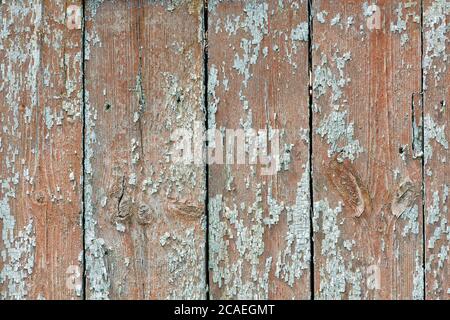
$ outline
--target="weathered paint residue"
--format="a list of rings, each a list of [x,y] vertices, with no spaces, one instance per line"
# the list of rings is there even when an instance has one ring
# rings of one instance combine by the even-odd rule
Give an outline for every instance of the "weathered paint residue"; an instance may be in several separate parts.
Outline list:
[[[328,155],[330,158],[334,154],[339,154],[338,159],[342,160],[347,158],[352,161],[355,160],[359,153],[364,152],[358,140],[354,138],[354,130],[353,123],[347,123],[346,118],[348,112],[335,110],[331,112],[328,116],[323,119],[320,125],[316,130],[316,133],[325,138],[330,147],[328,151]]]
[[[272,259],[266,260],[266,264],[269,268],[261,277],[258,269],[260,256],[264,253],[264,244],[263,237],[265,229],[264,228],[261,190],[261,186],[259,186],[254,204],[250,207],[246,208],[241,208],[241,213],[236,205],[232,208],[227,207],[223,202],[221,194],[210,200],[210,225],[209,229],[210,235],[210,267],[213,272],[213,281],[221,288],[225,288],[225,297],[235,297],[239,299],[268,299],[268,274]],[[239,255],[239,259],[233,259],[229,254],[228,248],[230,244],[228,237],[235,239],[234,244]],[[240,215],[252,215],[253,217],[251,226],[245,225]],[[243,279],[242,275],[246,264],[250,267],[251,279]]]
[[[35,231],[33,225],[33,220],[30,220],[26,226],[15,234],[15,230],[17,230],[16,221],[15,217],[11,214],[11,210],[8,202],[8,198],[6,197],[0,201],[0,219],[2,222],[2,250],[0,252],[3,266],[0,272],[0,283],[7,285],[7,290],[0,292],[1,299],[26,299],[28,288],[30,284],[27,280],[31,275],[33,271],[35,259],[35,252],[36,240]]]
[[[346,65],[351,59],[351,53],[347,52],[342,55],[337,51],[333,56],[332,60],[337,72],[333,71],[326,55],[322,53],[320,64],[317,65],[314,71],[314,76],[313,89],[317,100],[323,96],[329,97],[329,102],[331,106],[331,111],[328,115],[324,115],[319,125],[314,131],[326,140],[329,145],[328,156],[331,157],[335,154],[339,154],[339,160],[343,160],[347,158],[354,161],[363,150],[359,142],[354,136],[354,127],[353,123],[347,120],[348,112],[345,108],[346,101],[343,96],[344,94],[343,90],[346,85],[350,83],[350,78],[346,75],[344,70]],[[316,104],[314,108],[316,112],[324,112],[325,106]]]
[[[412,233],[416,235],[419,234],[419,226],[420,228],[419,219],[419,210],[418,205],[416,205],[412,208],[408,208],[401,214],[400,218],[406,221],[406,225],[404,227],[402,231],[402,236],[405,237],[410,233]]]
[[[310,246],[311,237],[310,222],[310,207],[309,184],[310,180],[309,175],[309,171],[305,170],[298,185],[296,200],[294,206],[284,206],[276,205],[276,201],[272,199],[267,200],[269,204],[274,203],[271,207],[270,214],[274,212],[280,212],[280,209],[285,210],[288,224],[288,229],[285,237],[286,241],[285,249],[279,253],[276,262],[275,276],[282,279],[292,287],[296,280],[300,279],[303,274],[308,270],[311,257]],[[304,167],[308,168],[309,164]]]
[[[447,138],[445,132],[446,124],[439,126],[433,119],[430,115],[426,115],[424,119],[424,159],[426,164],[432,157],[433,153],[433,148],[431,142],[433,139],[445,149],[448,150],[449,146]],[[444,159],[438,159],[444,163],[449,159],[442,158]]]
[[[448,55],[446,50],[448,41],[447,33],[448,31],[447,18],[450,13],[450,3],[446,0],[435,0],[424,14],[424,26],[426,30],[424,33],[425,51],[423,60],[424,74],[426,79],[425,86],[425,90],[431,83],[431,79],[428,77],[431,72],[434,77],[434,83],[436,86],[441,79],[442,74],[448,72],[446,65],[435,67],[439,64],[435,63],[438,61],[448,62]]]
[[[362,286],[363,277],[361,269],[352,265],[352,260],[344,259],[339,243],[343,242],[339,226],[343,223],[342,218],[342,205],[340,202],[336,208],[331,208],[327,200],[321,200],[314,203],[314,234],[320,234],[323,238],[320,244],[320,253],[325,259],[325,264],[319,269],[320,274],[319,276],[320,282],[318,299],[332,300],[341,299],[347,292],[349,299],[363,299]],[[347,248],[351,247],[347,240]]]
[[[106,247],[105,240],[96,236],[97,220],[97,211],[94,205],[92,180],[93,172],[91,160],[94,155],[94,149],[97,142],[96,138],[95,129],[96,110],[90,103],[89,96],[89,92],[85,90],[85,123],[86,129],[84,170],[85,168],[85,188],[84,192],[85,206],[84,216],[85,238],[85,251],[86,271],[89,287],[87,288],[91,293],[91,299],[109,299],[110,282],[107,270],[105,258]]]
[[[343,97],[343,88],[351,81],[345,74],[344,69],[348,61],[351,61],[351,53],[347,52],[340,56],[339,57],[339,51],[335,53],[332,59],[339,74],[335,74],[331,68],[329,63],[328,58],[325,54],[322,54],[320,64],[317,65],[314,71],[314,79],[313,88],[317,99],[324,95],[331,89],[330,103],[336,103]]]
[[[222,195],[218,195],[210,201],[210,266],[213,276],[213,281],[221,288],[225,288],[225,297],[237,297],[243,299],[268,299],[268,280],[269,272],[272,268],[272,262],[275,262],[275,276],[283,280],[292,287],[296,280],[300,279],[304,272],[309,269],[310,253],[310,238],[309,215],[310,208],[309,189],[309,174],[306,170],[298,184],[297,197],[294,205],[290,206],[278,203],[269,193],[267,200],[269,207],[269,217],[264,218],[262,205],[261,186],[258,187],[255,202],[248,208],[244,204],[230,208],[224,204]],[[267,228],[278,224],[281,214],[285,214],[289,225],[287,232],[285,236],[286,244],[284,250],[280,252],[274,261],[275,257],[267,257],[264,263],[265,267],[262,275],[258,269],[261,258],[265,250],[263,238]],[[231,260],[229,253],[230,241],[225,239],[234,239],[239,258]],[[251,270],[251,281],[242,280],[242,274],[247,263]],[[245,225],[242,216],[249,216],[253,217],[251,225]]]
[[[447,266],[449,257],[450,245],[450,227],[448,223],[448,212],[449,188],[447,184],[444,184],[441,198],[439,190],[432,192],[432,203],[427,209],[427,217],[426,221],[427,227],[431,232],[431,233],[425,246],[433,252],[427,257],[426,270],[431,276],[433,282],[428,284],[426,288],[438,296],[439,296],[447,284],[443,283],[442,272]]]
[[[268,6],[266,3],[248,2],[244,10],[247,15],[243,24],[245,30],[250,35],[251,39],[242,38],[240,45],[244,52],[242,56],[236,54],[235,56],[233,68],[237,70],[239,74],[244,76],[243,85],[246,89],[249,80],[252,76],[250,66],[256,64],[261,48],[261,42],[263,38],[268,32]]]
[[[169,277],[168,281],[173,289],[167,298],[171,300],[178,300],[182,299],[199,300],[203,299],[207,290],[206,285],[206,281],[197,281],[204,277],[205,272],[204,255],[199,253],[204,251],[204,244],[198,242],[195,236],[195,228],[188,228],[182,236],[174,234],[168,232],[160,238],[160,244],[167,249],[167,265]]]

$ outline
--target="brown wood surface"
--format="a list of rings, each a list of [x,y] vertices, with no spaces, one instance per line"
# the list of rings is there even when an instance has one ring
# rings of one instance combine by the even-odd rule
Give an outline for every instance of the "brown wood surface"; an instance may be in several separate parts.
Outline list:
[[[183,1],[178,6],[151,1],[88,1],[86,9],[86,93],[86,148],[85,169],[86,177],[85,198],[87,299],[159,299],[174,298],[201,299],[206,297],[205,226],[205,166],[175,164],[170,158],[174,143],[169,137],[178,128],[194,129],[195,120],[204,125],[203,98],[203,64],[202,33],[203,24],[202,3],[198,1]]]
[[[72,299],[81,297],[82,269],[81,180],[82,170],[82,83],[81,78],[82,32],[80,27],[67,22],[69,5],[80,5],[82,1],[18,1],[12,0],[0,4],[0,212],[0,299]]]
[[[263,165],[249,165],[250,152],[246,152],[247,160],[245,165],[233,163],[211,164],[209,172],[209,261],[211,293],[210,297],[216,299],[309,299],[311,295],[310,282],[310,266],[309,135],[308,16],[307,1],[226,1],[215,3],[209,2],[208,32],[208,124],[211,129],[225,130],[230,129],[254,130],[269,129],[267,135],[274,129],[280,130],[280,146],[281,156],[280,167],[275,174],[265,175],[262,169],[268,167]]]
[[[448,26],[450,11],[449,0],[234,0],[85,0],[13,0],[0,3],[0,299],[443,299],[450,299],[449,238],[449,87]],[[267,150],[253,150],[253,146],[267,140]],[[261,163],[267,155],[275,156],[269,165]],[[190,156],[177,163],[179,155]],[[244,154],[244,163],[236,162]]]
[[[314,22],[313,27],[313,171],[314,191],[315,299],[400,299],[423,298],[422,211],[421,191],[422,169],[420,154],[420,146],[413,146],[412,95],[421,92],[421,2],[399,1],[377,1],[377,12],[370,11],[362,1],[318,1],[313,1]],[[380,15],[380,24],[374,23],[378,11]],[[420,116],[413,119],[420,125]]]
[[[435,1],[425,0],[424,5],[424,98],[425,105],[424,114],[425,182],[425,228],[426,232],[425,245],[426,259],[425,263],[426,271],[426,299],[450,299],[450,272],[448,256],[449,250],[450,231],[448,221],[450,219],[449,208],[450,167],[448,163],[450,156],[448,141],[450,137],[450,113],[448,107],[450,100],[449,82],[450,83],[448,36],[448,24],[450,17],[450,3],[446,1]]]

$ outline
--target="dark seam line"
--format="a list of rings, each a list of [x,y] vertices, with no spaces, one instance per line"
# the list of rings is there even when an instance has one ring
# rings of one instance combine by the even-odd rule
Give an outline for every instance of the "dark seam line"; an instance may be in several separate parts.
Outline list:
[[[313,96],[312,73],[313,62],[312,55],[313,27],[313,16],[312,12],[313,8],[312,4],[312,0],[308,0],[308,57],[309,83],[308,87],[309,101],[309,166],[309,181],[310,203],[310,218],[309,216],[310,229],[310,299],[313,300],[315,299],[314,273],[314,241],[313,218],[314,212],[313,203],[314,199],[313,182]]]
[[[82,275],[83,279],[82,284],[82,299],[86,301],[86,281],[87,283],[86,274],[86,233],[85,229],[86,224],[85,217],[85,211],[86,207],[85,202],[85,181],[86,179],[85,174],[86,170],[85,165],[85,160],[86,154],[85,150],[86,144],[86,115],[85,108],[86,104],[85,85],[85,43],[86,39],[85,24],[85,18],[86,14],[85,5],[86,1],[84,0],[82,2],[82,42],[81,46],[82,50],[81,64],[82,92],[82,196],[82,240],[83,250],[82,265],[83,271]]]
[[[205,246],[205,272],[206,296],[206,300],[210,300],[210,296],[209,255],[209,168],[207,156],[208,145],[208,139],[206,136],[205,143],[205,152],[204,156],[205,164],[205,215],[206,223]],[[204,123],[205,127],[205,132],[207,132],[209,126],[208,119],[208,1],[204,0],[203,13],[203,72],[204,80],[203,78],[204,110],[205,119]]]
[[[424,107],[425,107],[424,90],[425,86],[423,58],[424,60],[424,35],[423,37],[424,29],[424,5],[422,0],[420,9],[421,11],[421,22],[420,26],[421,36],[421,89],[420,97],[421,107],[421,133],[422,155],[421,159],[422,171],[422,221],[422,248],[423,254],[422,261],[423,283],[423,299],[426,300],[426,275],[425,271],[426,259],[426,227],[425,212],[426,208],[425,203],[426,198],[425,189],[425,154],[424,125]]]

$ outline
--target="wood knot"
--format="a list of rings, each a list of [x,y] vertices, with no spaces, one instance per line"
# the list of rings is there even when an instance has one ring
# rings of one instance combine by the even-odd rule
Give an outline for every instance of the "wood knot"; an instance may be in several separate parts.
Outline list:
[[[194,204],[189,204],[187,200],[177,200],[171,199],[168,205],[169,212],[170,212],[176,215],[185,217],[190,218],[196,218],[201,217],[204,213],[204,205],[198,205],[200,204],[192,205]]]
[[[146,225],[152,223],[155,217],[153,209],[149,207],[149,206],[145,204],[141,204],[138,209],[137,219],[139,224]]]
[[[135,210],[135,206],[130,198],[126,193],[125,178],[121,177],[111,186],[109,194],[110,199],[115,199],[115,201],[111,201],[112,208],[108,208],[112,212],[110,216],[112,224],[113,223],[119,222],[123,222],[129,219],[133,214]]]
[[[36,203],[39,205],[43,205],[46,201],[46,197],[44,192],[40,191],[36,191],[38,192],[35,192],[34,201]]]
[[[359,217],[365,212],[371,212],[372,208],[371,199],[367,189],[351,163],[347,160],[341,163],[335,158],[330,162],[326,172],[327,178],[343,200],[346,206],[350,207],[353,211],[352,216]]]
[[[133,206],[131,201],[128,196],[124,196],[119,202],[118,209],[116,217],[116,220],[124,221],[125,220],[132,216],[133,210]]]
[[[409,178],[408,178],[399,185],[392,196],[391,205],[391,212],[395,217],[399,217],[408,209],[412,206],[418,196],[419,193],[414,185]]]

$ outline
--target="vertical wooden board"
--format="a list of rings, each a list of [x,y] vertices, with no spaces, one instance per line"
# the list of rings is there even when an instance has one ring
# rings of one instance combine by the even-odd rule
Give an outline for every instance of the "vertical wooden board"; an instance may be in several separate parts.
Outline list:
[[[210,297],[216,299],[309,299],[311,295],[310,280],[310,257],[309,126],[308,19],[308,1],[208,1],[208,128],[225,134],[217,141],[209,141],[209,151],[217,162],[222,158],[223,163],[209,163],[209,245]],[[268,136],[268,154],[276,155],[276,144],[279,140],[280,157],[275,157],[270,165],[264,165],[260,157],[255,164],[250,143],[244,148],[245,164],[238,164],[237,154],[245,144],[241,142],[236,144],[233,160],[225,158],[227,148],[220,152],[220,140],[226,144],[233,142],[231,134],[225,139],[227,129],[247,138],[247,144],[252,142],[251,130],[264,130],[258,140]],[[275,130],[279,130],[280,139],[277,139]]]
[[[313,111],[314,253],[315,297],[319,299],[422,299],[423,295],[422,199],[421,195],[422,173],[420,134],[413,140],[412,136],[420,130],[420,105],[416,102],[413,116],[412,97],[421,91],[421,1],[348,1],[314,0],[313,5]]]
[[[82,295],[82,260],[80,255],[82,251],[81,199],[82,135],[81,108],[82,87],[81,76],[82,37],[80,1],[5,1],[0,4],[0,224],[1,231],[0,248],[0,299],[73,299]]]
[[[425,241],[426,263],[426,299],[450,299],[450,272],[448,255],[449,251],[450,230],[448,225],[449,215],[449,185],[450,167],[448,163],[450,159],[448,140],[450,136],[450,113],[448,107],[450,100],[450,93],[449,89],[450,77],[448,55],[449,55],[448,44],[450,12],[450,3],[446,1],[435,1],[425,0],[424,5],[424,101],[424,143],[425,179],[425,223],[426,237]]]
[[[197,123],[201,130],[205,123],[203,108],[203,18],[201,1],[182,1],[175,5],[168,1],[86,1],[86,103],[85,110],[86,130],[85,165],[86,175],[85,198],[87,299],[183,299],[201,299],[206,297],[205,225],[205,166],[201,165],[175,163],[173,157],[175,142],[170,136],[178,129],[192,130]]]

